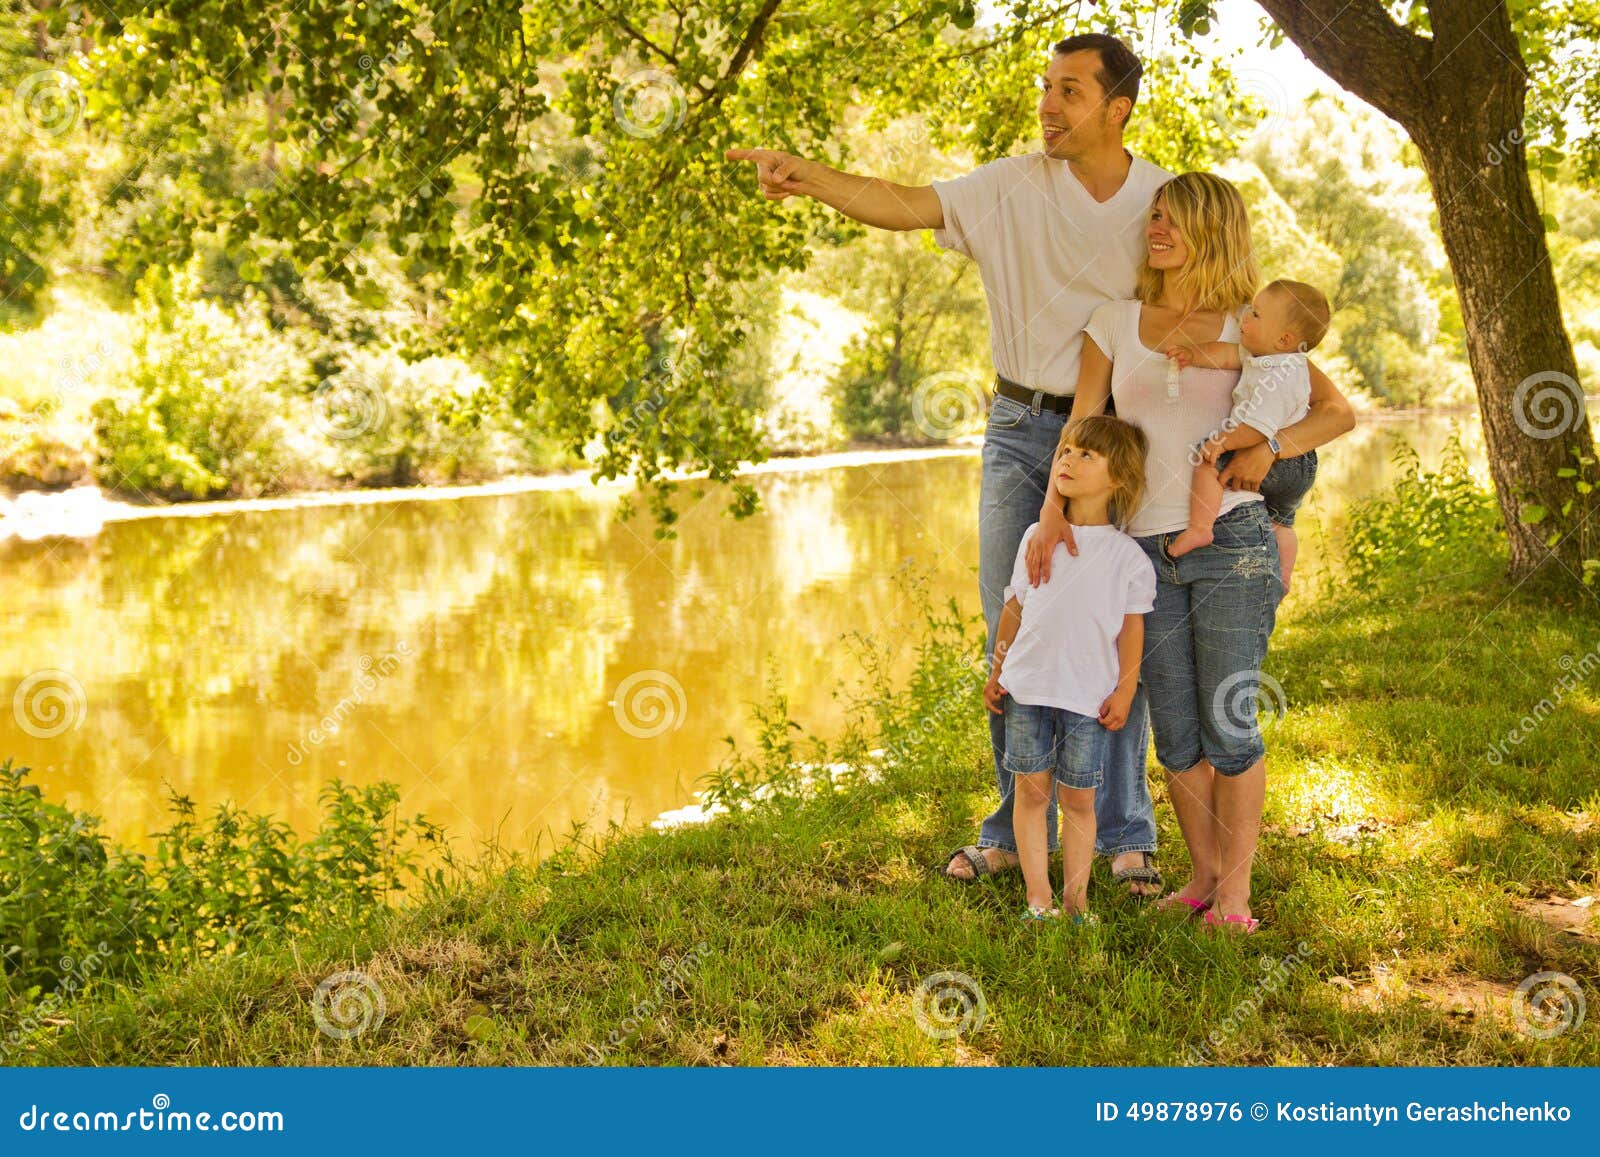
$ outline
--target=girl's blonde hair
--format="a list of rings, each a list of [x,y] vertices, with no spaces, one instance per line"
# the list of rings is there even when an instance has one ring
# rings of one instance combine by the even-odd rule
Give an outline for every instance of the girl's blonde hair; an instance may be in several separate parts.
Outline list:
[[[1183,278],[1194,291],[1196,308],[1232,312],[1254,298],[1261,275],[1253,254],[1247,208],[1239,191],[1227,180],[1206,172],[1189,172],[1170,179],[1157,190],[1151,208],[1164,196],[1167,210],[1190,254],[1183,268],[1169,271],[1150,268],[1148,254],[1138,273],[1136,296],[1145,303],[1159,301],[1168,276]]]
[[[1146,486],[1145,464],[1149,441],[1141,428],[1114,416],[1092,415],[1070,422],[1063,428],[1057,449],[1069,446],[1095,453],[1105,459],[1113,490],[1109,506],[1109,518],[1120,529],[1125,530],[1142,502]]]

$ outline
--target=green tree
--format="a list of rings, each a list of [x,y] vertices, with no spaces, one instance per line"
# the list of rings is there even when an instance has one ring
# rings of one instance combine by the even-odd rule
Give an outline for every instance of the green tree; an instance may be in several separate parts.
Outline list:
[[[1399,403],[1427,403],[1449,375],[1448,357],[1464,357],[1464,349],[1449,349],[1453,335],[1441,334],[1453,290],[1429,219],[1432,206],[1425,175],[1403,158],[1409,149],[1402,134],[1376,114],[1317,93],[1307,104],[1304,115],[1280,123],[1279,131],[1259,136],[1247,154],[1291,207],[1298,223],[1340,256],[1336,280],[1319,283],[1334,305],[1338,348],[1371,394]]]
[[[84,96],[75,79],[51,63],[61,44],[51,32],[50,15],[63,25],[67,12],[40,13],[9,4],[0,25],[0,159],[0,314],[27,316],[35,312],[83,204],[84,145],[71,134],[81,120]]]
[[[973,0],[905,0],[879,9],[835,0],[646,0],[625,7],[589,0],[570,5],[476,5],[447,0],[153,0],[125,18],[106,17],[107,38],[86,75],[108,103],[126,110],[174,88],[233,103],[258,99],[275,158],[272,181],[201,208],[243,235],[283,238],[318,272],[354,280],[361,251],[380,240],[407,260],[439,271],[453,290],[453,326],[439,340],[494,353],[498,384],[523,412],[540,412],[575,452],[591,450],[596,477],[637,476],[665,532],[674,518],[668,470],[687,467],[731,485],[734,514],[755,510],[755,489],[733,477],[742,463],[766,456],[758,415],[726,373],[753,328],[740,311],[740,284],[776,270],[801,268],[837,226],[830,211],[809,205],[774,214],[723,151],[755,141],[850,162],[839,135],[851,108],[865,104],[885,117],[931,111],[936,141],[967,145],[978,161],[1007,151],[1034,131],[1032,78],[1050,43],[1087,20],[1138,36],[1149,4],[1013,1],[994,27],[977,27]],[[1169,164],[1227,140],[1182,68],[1151,79],[1162,94],[1138,147]],[[1226,94],[1225,69],[1202,78]],[[689,371],[659,374],[662,358]]]
[[[1536,200],[1529,172],[1559,165],[1568,117],[1577,112],[1593,123],[1600,108],[1600,71],[1593,66],[1594,44],[1600,40],[1600,5],[1593,0],[1414,0],[1395,6],[1375,0],[1259,0],[1260,5],[1310,60],[1346,89],[1400,123],[1416,146],[1439,208],[1440,229],[1455,281],[1483,418],[1490,468],[1510,542],[1510,575],[1519,581],[1553,561],[1589,582],[1600,572],[1600,523],[1596,514],[1595,451],[1545,234],[1553,225]],[[1577,165],[1591,179],[1600,169],[1600,142],[1592,134],[1575,142]],[[1211,2],[1186,2],[1179,23],[1190,30],[1208,27]]]
[[[838,226],[855,239],[821,253],[799,284],[815,286],[868,320],[861,333],[849,342],[832,386],[837,422],[853,437],[919,441],[942,440],[958,432],[962,416],[969,427],[981,418],[988,363],[984,293],[973,262],[949,260],[927,236],[868,229],[841,218]],[[862,170],[901,183],[922,183],[960,170],[931,147],[931,130],[924,116],[903,118],[874,131],[851,132],[846,136]],[[936,422],[917,421],[921,408],[914,391],[932,375],[957,386],[938,393],[961,413],[944,413]]]

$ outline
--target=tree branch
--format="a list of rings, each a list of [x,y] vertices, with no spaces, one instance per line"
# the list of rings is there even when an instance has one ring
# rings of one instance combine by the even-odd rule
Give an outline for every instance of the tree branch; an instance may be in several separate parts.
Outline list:
[[[1394,23],[1379,0],[1256,0],[1313,64],[1344,88],[1407,127],[1429,108],[1432,90],[1429,81],[1433,43]]]
[[[611,12],[602,7],[602,12],[613,21],[615,25],[632,39],[645,47],[662,59],[677,68],[681,65],[675,51],[662,48],[636,29],[620,14]]]
[[[1000,45],[1014,41],[1018,31],[1032,31],[1047,24],[1059,23],[1068,9],[1072,9],[1074,22],[1081,17],[1082,0],[1066,0],[1031,19],[1015,25],[1007,25],[1005,32],[989,40],[979,42],[959,52],[951,53],[947,59],[960,59],[979,56]]]
[[[730,60],[727,70],[718,82],[717,89],[720,94],[726,81],[737,79],[749,59],[759,48],[767,26],[783,0],[766,0],[748,28],[743,39]],[[720,102],[719,96],[714,101]]]

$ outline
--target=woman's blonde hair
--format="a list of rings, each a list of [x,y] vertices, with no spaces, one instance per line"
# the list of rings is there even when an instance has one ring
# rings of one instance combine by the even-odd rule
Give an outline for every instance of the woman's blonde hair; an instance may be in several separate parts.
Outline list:
[[[1146,484],[1145,465],[1149,442],[1142,429],[1122,419],[1108,415],[1092,415],[1069,422],[1063,429],[1058,444],[1058,449],[1070,446],[1095,453],[1105,459],[1113,490],[1109,506],[1109,519],[1120,529],[1125,530],[1143,500]]]
[[[1138,273],[1136,295],[1144,303],[1159,301],[1168,276],[1182,277],[1193,290],[1196,308],[1232,312],[1253,299],[1261,276],[1254,257],[1247,210],[1240,192],[1227,180],[1206,172],[1188,172],[1175,177],[1161,186],[1152,200],[1151,208],[1164,196],[1168,212],[1190,254],[1186,263],[1180,270],[1152,270],[1147,256]]]

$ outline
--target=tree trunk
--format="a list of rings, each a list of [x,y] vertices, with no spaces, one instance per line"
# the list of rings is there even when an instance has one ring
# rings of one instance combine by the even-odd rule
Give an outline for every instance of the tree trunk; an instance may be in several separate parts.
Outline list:
[[[1581,578],[1584,559],[1598,557],[1590,498],[1576,493],[1573,477],[1559,477],[1558,470],[1579,467],[1579,455],[1592,458],[1594,449],[1571,343],[1564,328],[1540,213],[1532,194],[1520,142],[1498,166],[1484,162],[1484,138],[1468,128],[1444,123],[1423,134],[1413,133],[1441,209],[1440,227],[1460,300],[1470,361],[1476,382],[1492,477],[1509,535],[1512,579],[1524,578],[1555,557]],[[1568,531],[1552,550],[1545,541],[1555,529]],[[1573,502],[1569,516],[1560,515],[1567,502]]]
[[[1503,0],[1434,0],[1429,6],[1432,40],[1397,26],[1377,0],[1315,5],[1301,0],[1258,0],[1311,61],[1341,85],[1401,123],[1420,152],[1439,212],[1440,228],[1459,298],[1484,427],[1490,470],[1510,542],[1510,577],[1517,582],[1555,561],[1577,580],[1584,575],[1584,560],[1600,558],[1600,528],[1594,520],[1597,493],[1581,494],[1570,474],[1595,453],[1572,348],[1564,327],[1542,220],[1528,177],[1521,138],[1528,79]]]
[[[54,4],[55,0],[36,0],[36,9],[39,14],[35,17],[33,25],[35,59],[48,60],[50,56],[48,24],[48,18],[45,14]]]

